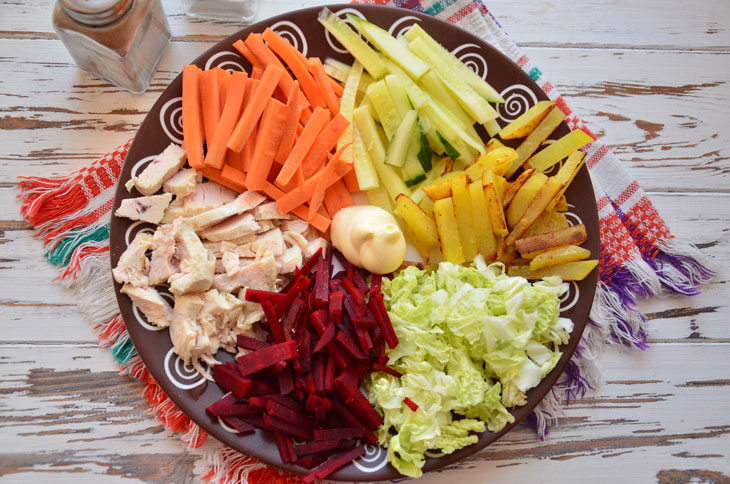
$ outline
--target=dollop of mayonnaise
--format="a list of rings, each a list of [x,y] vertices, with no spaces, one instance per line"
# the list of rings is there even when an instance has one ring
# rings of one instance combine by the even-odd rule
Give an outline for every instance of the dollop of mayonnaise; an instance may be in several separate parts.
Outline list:
[[[378,207],[362,205],[344,208],[335,214],[331,224],[330,232],[333,245],[343,254],[350,263],[373,273],[382,274],[390,273],[398,268],[404,262],[406,251],[406,244],[404,236],[394,217],[386,211]]]

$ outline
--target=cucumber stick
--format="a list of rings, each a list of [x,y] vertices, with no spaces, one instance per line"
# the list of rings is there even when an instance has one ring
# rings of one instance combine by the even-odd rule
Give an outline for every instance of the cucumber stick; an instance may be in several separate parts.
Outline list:
[[[333,36],[354,56],[375,79],[379,79],[385,75],[386,71],[385,61],[382,57],[362,40],[360,36],[347,25],[346,22],[325,7],[318,15],[318,22]]]
[[[414,110],[409,110],[405,115],[400,125],[392,138],[388,148],[385,163],[392,166],[403,167],[406,163],[406,156],[409,152],[409,147],[412,143],[413,136],[416,132],[417,120],[417,112]],[[417,159],[418,146],[414,146],[416,150],[415,155]],[[406,179],[406,186],[408,184]]]
[[[401,171],[403,175],[404,181],[407,187],[412,187],[423,181],[427,178],[426,172],[419,159],[418,154],[421,148],[420,143],[420,132],[415,125],[414,128],[410,134],[410,141],[408,149],[405,159],[405,163]],[[410,111],[414,113],[416,111]]]
[[[361,190],[366,191],[380,187],[379,178],[364,144],[361,136],[357,128],[353,126],[353,162],[359,186]]]
[[[459,104],[457,99],[451,94],[435,72],[430,71],[421,78],[419,84],[425,92],[447,109],[465,125],[473,125],[474,121]]]
[[[383,209],[389,212],[393,213],[393,205],[390,199],[387,191],[382,187],[378,187],[367,191],[367,195],[369,204]]]
[[[324,63],[325,71],[332,77],[344,84],[346,81],[352,67],[352,66],[348,64],[329,57],[327,57]],[[358,89],[360,92],[364,93],[367,88],[374,80],[367,72],[363,72]]]
[[[396,63],[412,78],[417,80],[429,70],[428,64],[412,53],[405,45],[394,38],[388,32],[377,26],[361,18],[348,13],[348,17],[360,33],[385,55]]]
[[[388,139],[391,139],[400,125],[401,120],[389,91],[384,81],[380,80],[371,84],[367,89],[366,93],[372,105],[376,112]]]
[[[498,117],[498,113],[494,109],[487,101],[473,90],[462,78],[462,74],[458,72],[449,65],[441,63],[441,60],[428,45],[419,38],[416,38],[409,43],[409,49],[414,53],[427,62],[439,75],[452,94],[456,97],[463,108],[473,119],[481,124]]]
[[[403,35],[409,42],[415,38],[419,38],[426,43],[429,48],[433,50],[436,56],[444,63],[451,65],[475,91],[487,101],[497,103],[504,103],[505,101],[497,91],[483,79],[437,42],[417,24],[416,24]]]
[[[429,98],[427,94],[423,92],[399,66],[391,61],[387,61],[386,66],[389,73],[398,76],[405,87],[410,103],[417,109],[425,103]]]
[[[375,123],[367,107],[362,107],[355,108],[353,117],[357,131],[361,137],[365,148],[367,150],[371,162],[380,179],[382,185],[393,200],[401,193],[410,194],[410,191],[406,186],[396,168],[385,164],[385,149],[378,134]]]
[[[340,112],[350,123],[337,143],[337,149],[341,148],[345,145],[352,143],[354,141],[353,134],[353,112],[355,107],[356,97],[363,71],[363,66],[357,61],[355,61],[348,75],[340,102]],[[345,154],[345,159],[352,159],[352,147],[348,147]]]
[[[389,74],[385,76],[384,80],[389,91],[392,99],[401,119],[403,119],[407,112],[412,109],[411,103],[409,100],[404,84],[398,76],[394,74]]]

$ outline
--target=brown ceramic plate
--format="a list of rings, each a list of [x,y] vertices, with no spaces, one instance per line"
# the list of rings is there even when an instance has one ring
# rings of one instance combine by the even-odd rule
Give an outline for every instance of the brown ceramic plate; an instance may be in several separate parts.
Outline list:
[[[133,307],[128,297],[119,293],[120,286],[116,284],[118,303],[129,333],[141,357],[160,386],[191,419],[220,441],[267,464],[299,474],[306,474],[306,469],[281,462],[273,437],[262,431],[243,436],[232,432],[206,413],[205,408],[223,396],[223,391],[184,366],[174,353],[167,330],[159,330],[148,324]],[[536,102],[548,98],[528,75],[506,57],[480,39],[457,27],[426,15],[399,9],[374,6],[345,5],[332,5],[329,9],[344,17],[347,12],[359,15],[395,34],[416,22],[481,75],[505,97],[507,103],[499,107],[500,123],[504,126]],[[201,68],[219,67],[231,70],[250,70],[250,65],[230,47],[234,41],[269,27],[285,36],[307,56],[330,57],[351,62],[351,58],[336,41],[330,39],[316,19],[321,7],[289,13],[254,24],[220,42],[193,62]],[[478,443],[446,456],[428,459],[423,471],[438,469],[474,453],[500,438],[527,416],[557,381],[577,346],[587,321],[597,282],[597,270],[580,283],[571,283],[570,292],[563,302],[561,314],[574,320],[575,328],[556,368],[536,387],[529,391],[527,405],[513,410],[515,422],[498,433],[483,432]],[[121,174],[114,205],[115,211],[122,199],[140,195],[127,192],[123,185],[171,142],[182,143],[181,116],[181,94],[182,78],[181,74],[166,89],[152,108],[138,131]],[[588,172],[584,166],[567,192],[571,222],[585,224],[590,237],[585,245],[596,259],[599,255],[599,235],[596,205]],[[386,461],[386,451],[372,445],[363,457],[341,469],[329,478],[346,481],[376,481],[401,477]],[[155,230],[150,224],[137,223],[114,217],[111,223],[111,265],[116,266],[118,259],[138,230]],[[217,356],[220,361],[232,361],[232,355],[220,352]],[[570,131],[565,124],[554,135],[555,139]]]

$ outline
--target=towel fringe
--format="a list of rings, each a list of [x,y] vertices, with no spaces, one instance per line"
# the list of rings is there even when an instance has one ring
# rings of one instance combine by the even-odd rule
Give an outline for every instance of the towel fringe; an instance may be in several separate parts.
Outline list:
[[[669,239],[657,244],[658,251],[654,257],[646,261],[657,276],[664,290],[663,295],[672,294],[695,295],[700,294],[700,285],[709,281],[714,277],[715,271],[711,269],[712,263],[711,259],[695,246],[675,239]]]

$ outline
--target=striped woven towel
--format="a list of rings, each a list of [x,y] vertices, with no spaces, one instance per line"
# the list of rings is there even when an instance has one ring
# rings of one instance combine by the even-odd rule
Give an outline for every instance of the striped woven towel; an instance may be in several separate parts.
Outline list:
[[[298,482],[298,477],[275,470],[216,442],[183,414],[159,388],[136,353],[118,311],[111,282],[108,254],[109,226],[114,189],[129,147],[128,142],[86,168],[66,177],[46,178],[23,178],[18,181],[23,215],[46,245],[45,259],[60,268],[59,279],[74,293],[81,311],[93,322],[101,345],[111,350],[125,371],[141,382],[143,393],[155,414],[169,430],[180,433],[182,441],[192,448],[202,447],[206,468],[200,475],[207,483],[263,483]],[[560,381],[529,418],[541,438],[561,414],[561,404],[582,395],[601,381],[595,362],[605,344],[616,343],[646,349],[646,318],[636,307],[637,299],[652,297],[664,292],[693,295],[699,293],[699,286],[713,276],[703,255],[695,247],[675,241],[668,228],[638,183],[599,139],[587,146],[587,165],[593,182],[599,214],[601,251],[599,270],[599,285],[583,339]],[[582,129],[596,138],[571,110],[555,88],[507,35],[480,0],[393,0],[366,0],[361,2],[395,6],[426,13],[453,23],[482,38],[516,62],[562,110],[571,129]]]

